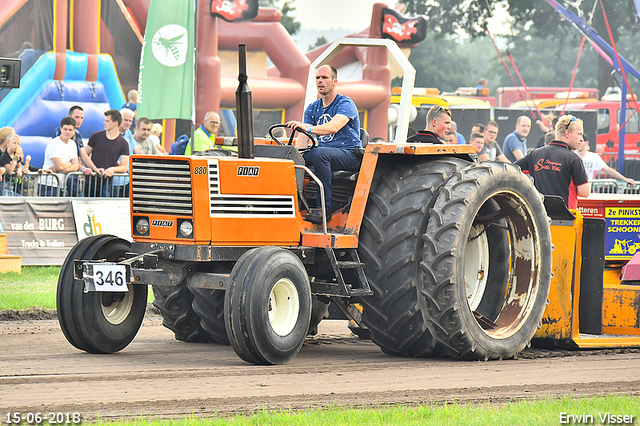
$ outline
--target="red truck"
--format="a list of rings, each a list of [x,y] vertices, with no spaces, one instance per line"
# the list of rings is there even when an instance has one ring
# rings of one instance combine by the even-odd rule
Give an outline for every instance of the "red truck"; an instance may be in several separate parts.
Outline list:
[[[585,110],[598,110],[598,121],[596,145],[596,152],[600,154],[607,163],[612,159],[617,159],[618,153],[619,126],[625,121],[620,119],[620,102],[612,101],[602,101],[583,105]],[[636,113],[626,122],[625,148],[624,146],[625,159],[640,159],[640,132],[638,116]],[[634,109],[633,104],[627,104],[627,110],[626,117],[633,113]]]

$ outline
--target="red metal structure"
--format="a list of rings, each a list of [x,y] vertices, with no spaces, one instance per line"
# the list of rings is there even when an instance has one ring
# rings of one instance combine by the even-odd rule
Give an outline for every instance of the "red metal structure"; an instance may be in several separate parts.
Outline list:
[[[497,89],[497,106],[508,107],[515,102],[526,100],[523,90],[516,87],[501,87]],[[545,99],[554,98],[556,94],[568,91],[568,88],[548,87],[529,87],[528,89],[534,100],[537,99]],[[594,88],[574,88],[570,91],[573,93],[588,93],[590,98],[598,98],[598,90]]]
[[[235,63],[231,56],[239,44],[246,44],[249,54],[264,54],[275,65],[267,70],[265,60],[262,75],[251,75],[254,109],[284,109],[282,120],[300,119],[304,109],[304,99],[309,64],[327,46],[305,54],[297,45],[280,22],[281,12],[274,9],[260,9],[258,16],[250,22],[229,23],[210,15],[211,0],[197,0],[197,24],[198,28],[196,78],[196,123],[202,122],[205,113],[210,110],[233,109],[235,105],[234,94],[236,84],[235,71],[227,65]],[[45,37],[52,40],[51,44],[57,58],[54,80],[64,80],[67,64],[66,51],[86,53],[89,58],[84,79],[89,82],[96,81],[98,70],[98,54],[110,54],[114,59],[124,92],[135,87],[137,72],[136,54],[129,51],[126,59],[119,57],[124,45],[139,51],[145,29],[150,0],[53,0],[53,29]],[[362,124],[372,136],[387,136],[387,112],[389,107],[391,71],[385,49],[371,47],[349,48],[337,58],[334,64],[337,68],[348,63],[359,61],[362,68],[362,81],[341,81],[339,90],[354,99],[364,119]],[[387,4],[377,3],[373,8],[371,27],[352,37],[381,38],[382,10]],[[0,25],[5,22],[31,0],[5,0],[0,11]],[[126,38],[105,21],[108,14],[117,15],[118,24],[126,29]],[[170,143],[173,135],[173,123],[167,121],[165,131]],[[45,31],[49,28],[34,28],[34,32]]]
[[[199,0],[197,77],[196,96],[196,122],[200,122],[207,111],[235,107],[236,77],[223,75],[220,51],[234,52],[238,44],[246,44],[249,52],[265,52],[275,66],[267,71],[266,77],[251,77],[251,86],[254,108],[285,108],[284,120],[301,119],[304,108],[304,97],[309,65],[327,46],[323,46],[305,55],[280,23],[281,13],[274,9],[260,9],[258,16],[250,22],[230,23],[211,17],[206,7],[210,2],[206,0]],[[387,136],[387,115],[390,99],[390,88],[391,74],[386,50],[378,48],[353,48],[347,50],[332,63],[337,68],[351,62],[359,61],[363,68],[363,79],[359,81],[340,81],[339,92],[353,98],[359,109],[365,111],[365,119],[362,124],[372,136]],[[386,5],[381,2],[374,5],[370,28],[353,37],[381,38],[380,24],[382,10]]]

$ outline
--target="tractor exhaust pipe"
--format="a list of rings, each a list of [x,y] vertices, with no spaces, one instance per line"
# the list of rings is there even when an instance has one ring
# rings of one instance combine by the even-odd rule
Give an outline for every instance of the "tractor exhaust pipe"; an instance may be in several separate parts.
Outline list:
[[[238,76],[239,84],[236,91],[236,108],[238,141],[238,154],[239,158],[254,158],[254,141],[253,130],[252,107],[252,94],[247,82],[246,44],[238,44],[239,68],[239,74]]]

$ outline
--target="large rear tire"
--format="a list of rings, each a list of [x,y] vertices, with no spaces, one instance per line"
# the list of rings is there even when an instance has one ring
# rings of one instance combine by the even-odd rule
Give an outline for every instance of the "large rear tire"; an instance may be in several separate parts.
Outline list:
[[[173,331],[176,339],[180,341],[195,343],[207,343],[214,342],[212,338],[201,326],[201,319],[197,312],[196,313],[192,307],[194,296],[188,288],[182,287],[158,286],[154,285],[152,288],[154,296],[154,300],[153,304],[160,312],[163,318],[163,326]]]
[[[471,163],[457,158],[443,157],[426,163],[423,159],[408,159],[398,166],[381,164],[375,175],[362,224],[358,253],[365,265],[365,271],[374,295],[360,298],[363,308],[363,322],[369,328],[371,339],[387,354],[403,356],[422,357],[431,355],[436,343],[434,329],[429,319],[424,286],[424,271],[420,266],[424,241],[422,237],[426,229],[430,210],[439,189],[452,175]]]
[[[312,295],[312,308],[309,329],[307,335],[318,335],[318,328],[319,324],[324,318],[328,316],[328,309],[331,302],[327,298],[322,296]]]
[[[479,360],[513,358],[529,344],[540,322],[546,305],[549,289],[552,263],[550,230],[542,198],[528,178],[513,165],[497,163],[484,163],[461,170],[444,185],[432,209],[428,225],[423,237],[426,242],[422,262],[425,271],[428,306],[439,347],[451,356],[463,359]]]
[[[195,313],[199,316],[202,329],[212,338],[214,342],[229,345],[229,342],[224,321],[224,306],[225,292],[220,290],[214,290],[202,288],[192,288],[193,299],[192,306]]]
[[[287,250],[275,247],[261,247],[249,251],[242,255],[231,272],[231,286],[225,293],[225,324],[231,345],[240,358],[248,362],[259,364],[283,364],[291,360],[300,350],[309,329],[311,310],[311,291],[308,277],[304,266],[298,257]]]
[[[130,243],[122,239],[109,235],[99,235],[82,240],[69,254],[66,260],[58,282],[57,296],[59,321],[65,335],[71,344],[78,348],[91,353],[112,353],[120,351],[132,341],[139,329],[145,314],[147,297],[147,286],[128,284],[128,292],[84,292],[84,282],[73,279],[73,259],[102,259],[112,262],[119,261],[130,248]]]

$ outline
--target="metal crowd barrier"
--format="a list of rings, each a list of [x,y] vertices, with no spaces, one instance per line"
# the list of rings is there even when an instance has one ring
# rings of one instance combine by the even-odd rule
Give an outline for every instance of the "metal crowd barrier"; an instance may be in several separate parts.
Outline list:
[[[612,194],[618,194],[619,186],[617,181],[613,179],[597,179],[591,181],[591,193]]]
[[[608,194],[640,194],[640,182],[633,185],[627,184],[626,182],[620,181],[613,179],[596,179],[591,181],[591,193]]]
[[[56,174],[38,173],[23,174],[22,178],[17,178],[16,174],[5,177],[0,183],[2,190],[0,194],[4,196],[57,197],[82,197],[105,198],[129,198],[128,173],[118,173],[109,178],[104,178],[97,175],[86,176],[81,172],[72,172],[65,175],[65,179],[61,182]],[[633,185],[613,179],[596,179],[591,181],[591,192],[603,194],[640,194],[640,182]]]
[[[72,172],[66,174],[62,183],[57,174],[41,173],[28,173],[19,178],[15,174],[8,176],[4,176],[1,182],[2,188],[0,192],[1,196],[57,197],[83,197],[106,198],[129,198],[129,192],[128,173],[117,173],[110,177],[101,177],[96,174],[87,176],[80,172]]]

